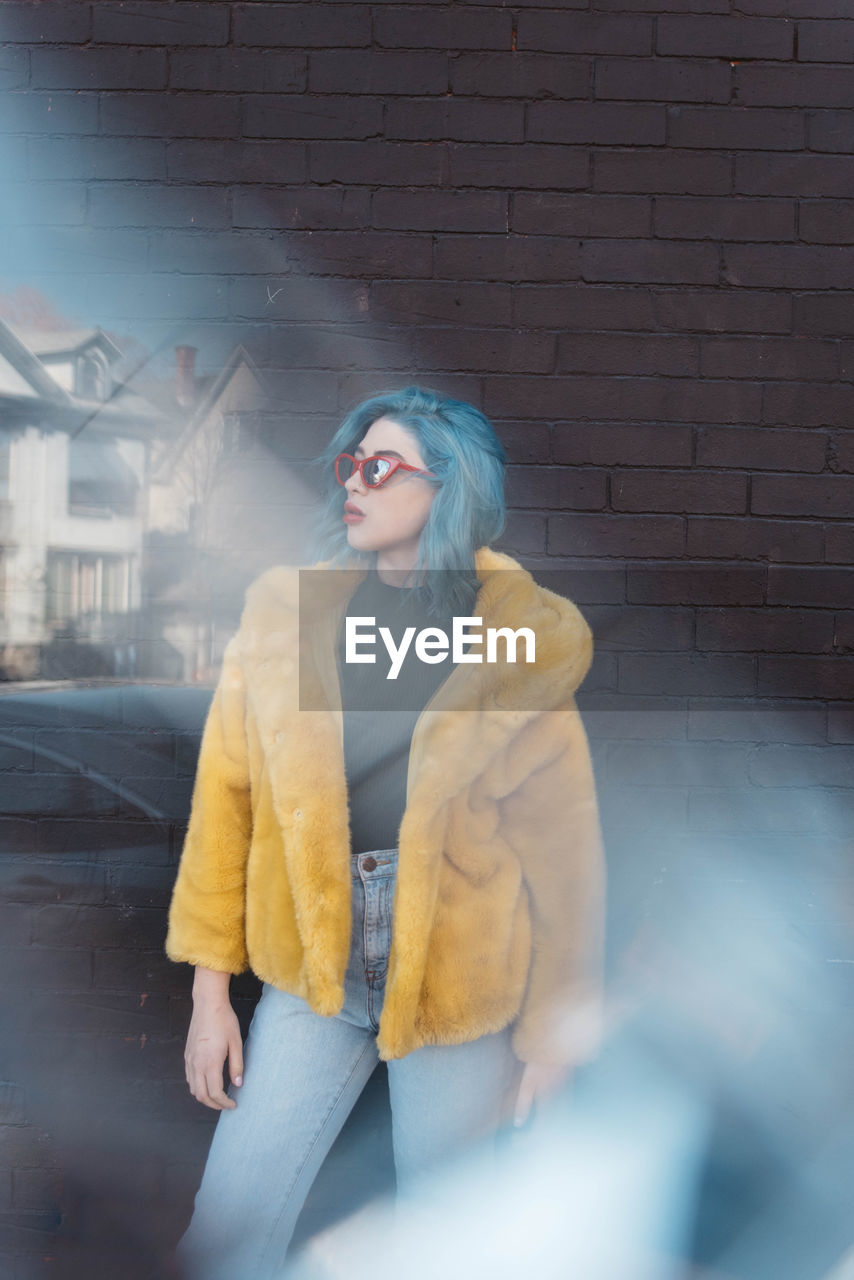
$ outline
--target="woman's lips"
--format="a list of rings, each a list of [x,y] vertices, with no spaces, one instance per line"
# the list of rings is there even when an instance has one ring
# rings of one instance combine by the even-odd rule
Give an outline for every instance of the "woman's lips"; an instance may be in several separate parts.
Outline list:
[[[347,523],[356,523],[360,522],[365,518],[363,513],[346,512],[345,510],[343,517],[343,521]]]

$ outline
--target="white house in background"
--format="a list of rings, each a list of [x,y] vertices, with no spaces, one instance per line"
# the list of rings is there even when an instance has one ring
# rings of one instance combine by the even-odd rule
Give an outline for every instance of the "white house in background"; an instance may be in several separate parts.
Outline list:
[[[132,616],[140,607],[148,443],[168,423],[165,413],[124,385],[114,384],[112,370],[122,353],[100,329],[52,331],[36,330],[0,321],[0,584],[0,676],[16,679],[40,676],[44,648],[61,635],[100,646],[115,674],[127,674],[134,662]]]

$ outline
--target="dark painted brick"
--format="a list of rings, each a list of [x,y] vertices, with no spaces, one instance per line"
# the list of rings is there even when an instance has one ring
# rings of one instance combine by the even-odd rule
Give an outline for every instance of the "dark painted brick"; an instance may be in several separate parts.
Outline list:
[[[644,516],[584,515],[565,514],[549,516],[549,552],[554,555],[664,557],[681,555],[684,547],[684,520],[674,516]]]
[[[239,273],[230,282],[232,299],[236,287],[260,291],[266,307],[263,318],[271,320],[273,308],[267,301],[266,285],[270,282],[273,294],[282,281],[270,276],[270,263],[275,253],[276,238],[274,231],[240,230],[212,232],[201,229],[190,229],[180,226],[161,230],[152,229],[150,240],[150,265],[153,272],[211,275],[221,273],[223,263],[227,261],[231,270]]]
[[[828,707],[828,741],[835,743],[854,744],[854,706],[842,703],[830,703]]]
[[[242,134],[247,137],[264,137],[276,139],[307,138],[368,138],[378,136],[383,130],[383,103],[379,97],[354,98],[347,95],[323,95],[296,93],[246,96],[242,114]]]
[[[77,948],[113,947],[137,949],[154,948],[162,942],[164,936],[162,911],[153,909],[104,906],[63,905],[40,907],[33,915],[33,943],[40,946],[61,946]]]
[[[704,338],[701,349],[701,372],[708,377],[737,377],[795,379],[811,378],[829,380],[838,377],[838,351],[836,343],[816,341],[802,338],[782,338],[736,337]]]
[[[854,20],[844,21],[811,21],[807,20],[798,22],[798,57],[801,62],[816,61],[827,63],[850,62],[854,59]]]
[[[751,758],[748,775],[751,781],[762,786],[819,787],[854,787],[854,750],[847,746],[827,745],[820,747],[767,745],[759,748]]]
[[[445,94],[448,88],[449,67],[446,53],[429,51],[418,52],[410,51],[404,58],[396,51],[353,49],[317,49],[310,52],[308,62],[308,87],[313,93],[362,94],[376,94],[383,98],[398,94],[408,95]],[[475,92],[488,93],[487,89],[479,85]],[[270,55],[264,53],[262,61],[267,62]],[[272,89],[278,86],[271,84],[267,88]],[[460,92],[471,92],[462,87]]]
[[[120,4],[109,0],[101,0],[93,6],[93,39],[98,42],[126,45],[201,45],[210,46],[223,45],[228,41],[229,5],[208,0],[203,3],[183,3],[176,5],[151,4],[143,0],[121,0]]]
[[[701,56],[734,59],[751,58],[788,59],[793,56],[795,23],[781,18],[759,18],[720,16],[690,16],[662,15],[657,22],[656,50],[657,54]]]
[[[665,329],[727,332],[789,333],[792,329],[792,300],[782,294],[756,291],[676,289],[655,291],[653,297],[656,324]]]
[[[813,333],[823,335],[854,335],[854,312],[850,306],[847,291],[836,294],[806,294],[793,299],[793,315],[792,330],[797,333]]]
[[[526,142],[513,148],[501,145],[452,143],[447,148],[448,180],[452,186],[478,186],[559,190],[585,189],[589,183],[589,160],[587,151],[581,147],[574,148],[531,142]]]
[[[819,566],[798,568],[775,566],[768,569],[768,604],[778,604],[840,608],[854,608],[854,576],[846,569]]]
[[[848,248],[836,247],[788,245],[778,246],[747,246],[728,244],[723,249],[724,264],[723,277],[726,282],[743,286],[771,286],[779,288],[851,288],[854,284],[854,266]]]
[[[746,105],[793,107],[799,106],[840,107],[854,106],[854,89],[848,69],[827,66],[777,65],[758,62],[744,62],[735,67],[735,96],[737,101]]]
[[[599,57],[595,65],[595,94],[598,99],[626,99],[632,101],[645,100],[713,103],[717,102],[726,103],[730,100],[731,71],[729,67],[716,63],[686,60],[651,58],[617,58]]]
[[[76,180],[129,178],[135,180],[160,179],[166,177],[166,149],[165,142],[151,139],[125,138],[119,147],[113,138],[64,139],[43,137],[34,137],[29,141],[30,173],[32,178],[71,179]]]
[[[829,563],[844,563],[849,564],[854,562],[854,528],[847,525],[834,524],[827,527],[825,534],[825,554],[824,559]],[[810,557],[814,560],[819,557]]]
[[[92,956],[83,948],[55,948],[40,946],[31,946],[26,948],[6,947],[0,948],[0,959],[8,986],[21,992],[44,988],[50,989],[78,991],[91,986]]]
[[[546,423],[528,423],[524,421],[504,420],[495,423],[496,429],[505,448],[510,464],[519,464],[548,463],[550,459],[549,429]]]
[[[90,38],[92,29],[91,6],[87,4],[70,5],[64,0],[43,0],[39,3],[18,3],[7,0],[2,9],[2,37],[4,42],[19,43],[66,43],[70,44],[87,42]]]
[[[851,517],[854,507],[854,478],[836,475],[787,477],[772,475],[754,476],[751,498],[751,510],[759,514]]]
[[[497,367],[507,371],[549,373],[554,369],[556,338],[550,334],[497,329],[485,330],[470,329],[466,331],[465,343],[461,345],[459,329],[420,328],[415,331],[416,364],[423,369],[454,369],[489,372]]]
[[[851,393],[848,386],[803,382],[784,384],[768,384],[765,389],[762,418],[767,422],[793,425],[798,427],[825,426],[851,426]]]
[[[688,556],[732,560],[766,560],[774,562],[813,562],[821,559],[825,531],[821,525],[761,518],[748,520],[731,516],[730,518],[697,518],[688,520],[686,551]]]
[[[230,212],[227,192],[222,188],[213,188],[197,185],[128,184],[111,182],[103,185],[89,185],[89,220],[93,226],[180,227],[193,227],[197,229],[221,229],[230,226]]]
[[[591,75],[591,60],[552,53],[531,53],[516,50],[508,51],[459,52],[449,62],[450,86],[454,93],[505,98],[523,97],[534,100],[546,97],[558,99],[588,98]],[[416,82],[410,92],[428,92],[418,88]],[[578,7],[584,7],[585,0],[579,0]]]
[[[453,319],[463,324],[510,324],[512,317],[512,298],[511,285],[500,282],[400,281],[371,281],[369,298],[371,315],[376,319],[398,323],[446,322]]]
[[[735,655],[671,654],[621,654],[620,659],[620,688],[630,694],[703,695],[715,694],[731,696],[752,694],[756,688],[755,659],[751,656]]]
[[[839,433],[833,437],[833,455],[839,468],[843,471],[854,471],[854,436],[849,433]]]
[[[47,182],[33,183],[4,183],[4,205],[0,210],[0,225],[25,225],[29,226],[52,225],[80,225],[86,220],[86,187],[83,183]]]
[[[603,808],[602,823],[607,845],[611,847],[614,840],[620,838],[621,833],[631,833],[633,842],[640,832],[666,833],[674,829],[685,830],[686,821],[687,790],[665,788],[648,789],[625,787],[620,790],[620,804]]]
[[[431,185],[443,181],[445,162],[442,146],[426,146],[415,143],[386,140],[348,141],[318,141],[308,142],[309,176],[313,183],[337,182],[405,186]]]
[[[813,150],[829,152],[851,152],[854,131],[852,131],[852,113],[848,111],[827,111],[810,112],[809,121],[808,146]]]
[[[570,330],[602,330],[613,329],[646,331],[655,326],[652,298],[647,290],[634,287],[625,288],[587,285],[583,283],[568,282],[564,285],[521,286],[514,290],[514,320],[518,324],[561,327]]]
[[[31,84],[33,88],[68,89],[162,89],[167,83],[167,55],[165,49],[125,49],[88,47],[82,49],[36,48],[31,51]]]
[[[240,107],[236,98],[202,93],[128,93],[108,92],[100,95],[101,130],[110,134],[163,137],[169,139],[184,137],[213,138],[235,138],[240,131]]]
[[[692,700],[688,714],[688,735],[691,740],[706,741],[724,740],[763,743],[823,743],[826,738],[826,712],[823,708],[793,700],[751,698],[747,700],[710,699]]]
[[[795,238],[795,203],[791,201],[767,199],[734,201],[730,198],[704,198],[658,196],[655,200],[654,217],[655,234],[662,237],[698,239],[768,241],[790,240]]]
[[[629,280],[659,282],[712,283],[717,280],[719,256],[717,246],[700,242],[687,244],[658,242],[649,240],[602,241],[588,240],[581,246],[581,267],[584,279],[590,281],[624,281]]]
[[[19,46],[7,45],[0,50],[0,91],[23,89],[29,88],[30,83],[30,65],[35,52]]]
[[[718,472],[698,471],[656,471],[650,469],[637,471],[618,470],[611,477],[611,503],[615,510],[632,511],[703,513],[722,512],[743,513],[747,505],[747,477]]]
[[[854,201],[835,200],[800,200],[799,205],[799,233],[802,240],[815,243],[838,244],[854,244],[854,227],[852,227],[852,214],[854,214]]]
[[[579,270],[578,242],[557,237],[528,237],[511,234],[503,236],[460,236],[449,234],[440,237],[435,249],[435,270],[441,276],[458,279],[485,278],[513,281],[535,281],[551,278],[556,272],[568,278],[576,277]]]
[[[610,744],[607,758],[606,777],[608,783],[623,786],[666,786],[713,787],[737,786],[743,782],[749,753],[745,747],[716,744],[680,744],[676,745],[622,742]]]
[[[52,93],[40,90],[31,92],[8,92],[0,95],[0,133],[4,134],[73,135],[94,134],[98,132],[98,95],[93,93]]]
[[[522,553],[536,553],[544,551],[546,547],[546,517],[525,512],[512,511],[508,512],[506,528],[501,539],[502,547],[507,549],[511,554]]]
[[[384,111],[385,126],[382,131],[387,138],[414,140],[422,142],[445,139],[486,143],[521,143],[525,137],[523,103],[482,101],[475,98],[423,99],[394,99],[385,104]],[[551,141],[553,135],[549,134],[547,140]]]
[[[371,198],[371,212],[363,220],[363,225],[368,223],[379,229],[431,230],[440,224],[445,232],[505,232],[507,225],[507,208],[508,196],[502,192],[472,191],[401,191],[388,189],[374,192]]]
[[[781,655],[759,657],[758,690],[760,694],[772,694],[805,697],[813,699],[854,699],[854,657],[839,655],[824,657],[805,657]]]
[[[514,194],[509,227],[513,231],[529,234],[561,234],[573,236],[621,236],[636,237],[651,233],[652,225],[652,201],[646,197],[571,194],[567,193],[534,193],[521,191]]]
[[[691,461],[692,431],[690,427],[594,423],[579,424],[557,424],[554,429],[552,451],[555,462],[593,465],[666,466],[689,465]]]
[[[462,50],[510,49],[512,44],[512,19],[509,11],[494,8],[450,10],[415,5],[399,6],[381,6],[374,10],[372,36],[375,44],[388,48]],[[550,41],[549,52],[561,47]],[[520,36],[517,40],[518,47],[524,47]]]
[[[811,834],[817,831],[838,834],[841,826],[847,831],[851,828],[853,814],[842,811],[838,795],[820,792],[813,788],[802,791],[780,788],[771,797],[766,789],[744,790],[696,791],[689,797],[689,824],[700,830],[740,832],[770,832]]]
[[[231,313],[236,316],[282,320],[344,322],[357,320],[364,315],[369,293],[367,285],[358,281],[328,281],[322,291],[317,290],[315,282],[303,278],[273,277],[263,278],[238,277],[233,281],[230,296]],[[180,253],[180,242],[175,251]]]
[[[666,147],[653,152],[637,149],[600,151],[593,155],[593,188],[598,191],[633,192],[724,195],[731,192],[731,162],[727,156],[711,153]]]
[[[306,181],[308,173],[307,143],[300,141],[213,141],[197,140],[169,142],[167,146],[166,161],[169,177],[186,182],[218,182],[223,183],[254,182],[282,182],[289,184]]]
[[[699,429],[697,440],[697,465],[702,466],[749,468],[753,470],[770,470],[818,472],[824,469],[828,437],[823,432],[776,429],[772,427],[756,428],[731,426],[727,427],[704,427]]]
[[[160,946],[152,951],[134,950],[118,947],[107,950],[95,950],[93,987],[102,991],[135,991],[152,993],[158,997],[189,992],[193,977],[193,967],[185,964],[170,962]]]
[[[695,338],[654,335],[642,336],[634,335],[583,334],[559,334],[557,370],[561,373],[576,372],[596,373],[687,375],[699,373],[699,344]]]
[[[507,501],[512,506],[567,509],[597,510],[605,507],[607,495],[607,480],[606,473],[592,469],[578,468],[523,466],[509,466],[507,472]]]
[[[764,151],[802,149],[805,145],[805,125],[802,116],[789,111],[738,106],[730,107],[685,107],[681,106],[670,106],[667,113],[667,141],[675,147],[704,147],[745,151],[757,149]]]
[[[612,145],[662,145],[665,140],[665,110],[658,106],[624,106],[613,103],[577,103],[543,101],[530,103],[528,108],[526,137],[535,142],[548,142],[560,137],[570,144],[586,143]]]
[[[756,152],[735,156],[735,192],[739,194],[799,196],[820,191],[827,197],[850,197],[854,173],[854,156],[816,155],[805,154],[794,156]]]
[[[280,4],[264,0],[264,2],[232,5],[232,40],[235,45],[306,48],[310,47],[367,46],[371,39],[371,12],[365,5],[337,3],[333,6],[292,3]]]
[[[207,49],[200,50],[169,49],[169,84],[174,89],[224,93],[292,93],[304,91],[307,87],[307,59],[304,53],[224,49]],[[355,56],[360,59],[365,56],[361,51]],[[312,83],[311,89],[323,88]]]
[[[828,611],[785,609],[727,609],[700,609],[697,613],[697,648],[703,650],[800,653],[830,653],[834,643],[834,615]]]
[[[729,13],[731,0],[592,0],[592,7],[596,10],[606,12],[643,11],[655,14],[673,11],[681,13]]]
[[[521,50],[545,50],[549,52],[623,54],[636,55],[653,53],[653,27],[651,19],[645,16],[598,14],[568,14],[558,11],[537,10],[519,13],[516,47]]]
[[[618,651],[631,650],[676,651],[693,649],[693,611],[685,608],[630,606],[621,603],[612,605],[587,605],[584,611],[585,618],[593,630],[595,644],[598,648]]]
[[[738,605],[754,605],[763,603],[765,584],[765,570],[743,566],[724,568],[700,564],[691,566],[653,567],[640,567],[629,569],[627,576],[627,599],[631,602],[650,604]]]
[[[682,422],[723,421],[742,422],[760,416],[761,387],[744,382],[670,378],[603,377],[567,376],[542,381],[537,388],[537,414],[554,418],[567,418],[571,404],[573,417],[588,417]],[[495,376],[484,380],[484,394],[489,406],[485,411],[491,412],[493,396],[503,412],[531,412],[530,389],[510,380]]]

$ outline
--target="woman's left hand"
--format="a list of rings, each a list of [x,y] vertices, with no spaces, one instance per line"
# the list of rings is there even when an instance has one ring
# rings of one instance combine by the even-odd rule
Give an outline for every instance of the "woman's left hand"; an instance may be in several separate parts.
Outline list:
[[[552,1095],[570,1080],[573,1070],[573,1064],[532,1063],[525,1063],[513,1110],[513,1122],[516,1127],[523,1125],[528,1118],[532,1104],[539,1098],[544,1100]]]

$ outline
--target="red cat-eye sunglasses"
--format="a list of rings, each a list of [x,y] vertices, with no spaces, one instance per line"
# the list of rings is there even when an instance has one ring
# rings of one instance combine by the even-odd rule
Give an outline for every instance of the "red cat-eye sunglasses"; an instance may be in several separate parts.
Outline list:
[[[360,459],[346,453],[340,453],[335,460],[335,475],[339,484],[344,485],[357,469],[364,486],[374,488],[379,487],[387,481],[396,471],[401,470],[429,476],[436,474],[428,470],[418,468],[392,457],[376,456]]]

